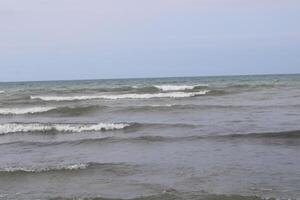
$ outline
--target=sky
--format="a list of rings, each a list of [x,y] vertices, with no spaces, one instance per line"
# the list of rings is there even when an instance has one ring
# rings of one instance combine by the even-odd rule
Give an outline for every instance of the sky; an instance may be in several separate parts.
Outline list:
[[[0,0],[0,81],[64,80],[85,79],[191,76],[259,74],[300,73],[300,0],[294,0],[123,0]]]

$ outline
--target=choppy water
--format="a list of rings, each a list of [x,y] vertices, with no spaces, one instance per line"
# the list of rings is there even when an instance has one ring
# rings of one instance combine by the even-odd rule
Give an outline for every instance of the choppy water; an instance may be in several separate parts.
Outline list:
[[[0,199],[209,199],[259,199],[263,198],[292,199],[300,199],[300,75],[270,75],[260,76],[207,77],[111,80],[66,81],[13,83],[0,83]]]

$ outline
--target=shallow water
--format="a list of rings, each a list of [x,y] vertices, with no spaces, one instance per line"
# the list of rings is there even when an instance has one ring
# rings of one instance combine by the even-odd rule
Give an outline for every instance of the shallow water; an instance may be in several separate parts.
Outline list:
[[[259,199],[263,198],[300,199],[300,75],[269,75],[260,76],[205,77],[112,80],[65,81],[13,83],[0,83],[0,199]]]

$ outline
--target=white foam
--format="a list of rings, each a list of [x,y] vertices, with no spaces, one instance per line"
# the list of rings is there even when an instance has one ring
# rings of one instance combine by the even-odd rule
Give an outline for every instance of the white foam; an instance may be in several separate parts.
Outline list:
[[[178,91],[191,90],[197,88],[195,87],[203,86],[207,87],[209,85],[204,85],[205,84],[201,85],[155,85],[155,87],[163,91]]]
[[[100,96],[32,96],[29,98],[34,99],[38,99],[46,101],[66,101],[83,100],[100,99]]]
[[[71,132],[76,133],[80,132],[97,131],[115,130],[119,129],[123,129],[126,127],[130,126],[130,124],[122,124],[110,123],[88,124],[52,124],[30,123],[26,124],[14,123],[9,123],[5,124],[0,124],[0,134],[16,133],[23,132],[39,132],[52,131],[50,130],[61,132]]]
[[[150,105],[150,107],[172,107],[176,105],[177,104],[167,104],[163,105],[153,104],[155,105]]]
[[[0,90],[0,94],[5,93],[5,91]]]
[[[68,101],[81,100],[102,99],[116,100],[119,99],[140,99],[161,98],[178,98],[191,97],[200,95],[204,95],[210,91],[208,90],[202,90],[204,91],[192,92],[188,92],[190,93],[184,92],[174,92],[164,93],[144,94],[134,94],[136,93],[131,94],[127,94],[109,95],[88,96],[31,96],[31,99],[40,99],[46,101]]]
[[[32,107],[28,108],[0,108],[0,116],[1,114],[4,115],[13,115],[28,114],[39,113],[46,112],[57,108],[55,107]]]
[[[17,167],[8,167],[0,169],[0,172],[42,172],[54,170],[72,170],[85,169],[90,165],[86,164],[73,164],[71,165],[61,165],[49,167],[43,168],[36,168],[38,169],[33,168]]]

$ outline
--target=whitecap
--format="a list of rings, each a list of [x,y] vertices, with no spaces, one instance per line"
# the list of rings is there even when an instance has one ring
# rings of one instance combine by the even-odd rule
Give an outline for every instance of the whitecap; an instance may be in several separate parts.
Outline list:
[[[45,112],[56,109],[56,107],[31,107],[29,108],[0,108],[0,115],[12,115],[29,114],[40,113]]]
[[[152,104],[154,105],[150,105],[150,107],[172,107],[177,105],[175,104],[164,104],[166,105]]]
[[[31,99],[38,99],[46,101],[67,101],[82,100],[103,99],[113,100],[122,99],[140,99],[161,98],[179,98],[190,97],[207,94],[210,90],[202,90],[204,91],[192,92],[174,92],[164,93],[144,94],[135,94],[137,93],[130,94],[126,94],[108,95],[88,96],[31,96]]]
[[[114,130],[123,129],[129,126],[130,126],[130,124],[120,123],[110,123],[88,124],[53,124],[33,123],[9,123],[5,124],[0,124],[0,134],[16,133],[25,132],[45,132],[49,131],[66,132],[77,133],[81,132],[96,131],[103,131]]]
[[[154,87],[158,88],[159,90],[166,91],[178,91],[191,90],[196,88],[197,87],[206,87],[209,85],[202,84],[200,85],[155,85]]]
[[[38,168],[14,167],[8,167],[2,168],[1,167],[0,172],[37,172],[35,173],[40,172],[52,171],[65,170],[74,170],[85,169],[90,165],[88,164],[83,164],[79,163],[81,164],[62,165],[48,167],[42,168]]]

